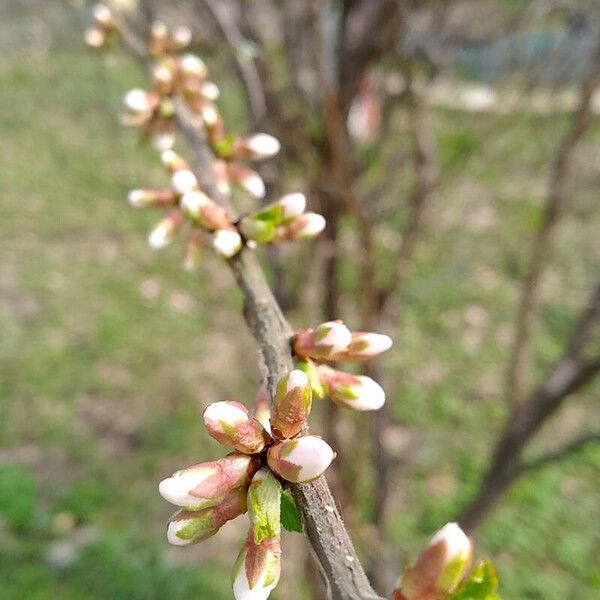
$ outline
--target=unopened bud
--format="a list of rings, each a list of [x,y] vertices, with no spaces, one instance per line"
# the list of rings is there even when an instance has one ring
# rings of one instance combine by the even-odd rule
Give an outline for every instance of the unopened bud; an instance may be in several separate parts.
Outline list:
[[[318,369],[321,381],[325,387],[330,398],[336,403],[355,410],[362,411],[378,410],[385,402],[385,393],[382,387],[370,377],[343,372],[324,365],[319,365]]]
[[[128,110],[134,113],[148,113],[153,111],[158,105],[158,99],[156,95],[140,88],[135,88],[128,91],[123,98],[123,103]]]
[[[213,247],[216,252],[225,258],[231,258],[237,254],[242,248],[242,241],[241,237],[237,231],[228,229],[220,229],[213,234]]]
[[[260,175],[257,172],[236,163],[231,163],[229,166],[229,174],[231,181],[244,189],[255,198],[261,199],[266,195],[266,190],[264,182]]]
[[[292,438],[302,431],[310,414],[312,403],[312,390],[307,376],[303,371],[296,369],[279,380],[271,417],[271,426],[273,434],[277,439]]]
[[[219,504],[231,490],[248,484],[258,467],[258,460],[246,455],[233,454],[219,460],[198,464],[174,473],[173,476],[160,482],[159,491],[162,497],[173,504],[193,511],[202,510]]]
[[[245,487],[240,487],[229,491],[218,505],[198,511],[181,510],[171,517],[168,525],[167,534],[168,541],[173,545],[184,546],[207,539],[216,533],[225,523],[238,517],[247,511],[247,496]]]
[[[333,356],[347,350],[352,340],[352,335],[350,331],[343,322],[338,320],[320,324],[317,328],[301,332],[295,338],[293,344],[296,355],[302,358],[305,357],[328,359]]]
[[[405,571],[395,596],[401,600],[441,600],[445,598],[455,590],[465,576],[470,566],[472,557],[472,543],[456,523],[449,523],[437,532],[433,537],[414,565]]]
[[[279,140],[270,134],[263,133],[259,133],[248,137],[237,139],[234,146],[234,156],[251,160],[260,160],[271,157],[277,154],[281,147]]]
[[[313,238],[320,234],[324,229],[326,225],[326,220],[322,215],[311,212],[307,212],[294,219],[287,227],[285,237],[292,240]]]
[[[173,31],[172,38],[174,43],[178,49],[182,49],[188,46],[192,39],[192,31],[188,27],[184,26],[179,26]]]
[[[190,170],[189,164],[180,156],[172,150],[167,150],[161,153],[161,160],[164,166],[166,167],[170,174],[174,174],[176,172],[180,170]]]
[[[152,136],[152,144],[154,148],[160,152],[171,149],[175,145],[176,139],[176,135],[171,132],[162,132],[160,133],[154,133]]]
[[[295,483],[307,482],[317,478],[325,471],[332,461],[335,455],[331,447],[320,437],[309,435],[280,442],[270,447],[267,456],[268,466],[276,473],[288,481]]]
[[[93,6],[92,12],[94,20],[99,24],[110,27],[114,24],[113,16],[109,8],[105,4],[98,3]]]
[[[353,360],[362,360],[371,358],[388,350],[393,344],[392,340],[389,336],[382,334],[366,332],[352,332],[352,341],[347,351],[341,353],[333,359],[342,361]]]
[[[248,511],[254,537],[254,542],[258,544],[267,539],[279,538],[280,530],[281,495],[282,489],[281,485],[268,468],[262,468],[256,472],[248,489]]]
[[[131,190],[128,195],[128,201],[130,205],[136,208],[165,207],[174,206],[176,203],[177,197],[173,190],[168,188],[162,189],[139,189]]]
[[[200,90],[201,95],[207,100],[213,102],[217,100],[220,95],[220,91],[217,85],[213,82],[206,81],[202,83]]]
[[[231,219],[225,209],[220,206],[201,191],[196,190],[185,193],[181,200],[181,206],[188,216],[205,228],[209,230],[216,230],[225,229],[231,225]]]
[[[171,179],[171,183],[174,190],[179,194],[184,194],[196,189],[198,185],[197,178],[191,170],[184,169],[173,172]]]
[[[198,232],[194,232],[189,236],[183,261],[183,267],[186,271],[191,272],[197,269],[200,263],[202,251],[202,241],[200,237],[195,234],[200,232]]]
[[[279,539],[265,539],[259,545],[254,542],[252,530],[250,531],[246,542],[236,560],[232,573],[232,583],[235,600],[266,600],[279,581],[281,566],[281,548]]]
[[[148,237],[148,242],[151,248],[157,250],[164,248],[171,243],[182,225],[183,217],[179,210],[168,215],[160,221],[150,233]]]
[[[85,43],[92,48],[100,48],[105,45],[106,39],[106,34],[104,30],[98,27],[91,27],[86,30],[84,35]]]
[[[220,443],[234,448],[240,452],[247,454],[253,454],[260,453],[266,446],[271,439],[260,423],[249,415],[248,410],[241,403],[230,401],[223,401],[210,404],[204,412],[203,417],[206,428],[209,434]]]
[[[287,194],[280,198],[277,203],[282,208],[282,215],[284,220],[296,218],[304,213],[306,206],[306,197],[301,193],[300,192]]]
[[[208,72],[205,64],[198,56],[191,54],[186,54],[179,57],[179,62],[181,71],[184,76],[194,76],[200,78],[204,78]]]

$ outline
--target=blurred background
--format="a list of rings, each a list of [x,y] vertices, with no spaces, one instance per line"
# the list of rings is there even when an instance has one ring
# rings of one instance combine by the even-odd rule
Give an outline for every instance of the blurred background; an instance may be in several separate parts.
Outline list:
[[[291,322],[300,329],[339,316],[355,330],[366,326],[392,335],[396,346],[369,368],[388,392],[386,410],[368,418],[318,404],[312,429],[325,433],[340,454],[330,478],[357,546],[378,589],[388,595],[397,576],[437,527],[458,518],[477,536],[478,552],[492,557],[500,572],[503,599],[594,600],[600,596],[600,462],[598,413],[600,237],[600,96],[597,89],[600,31],[600,3],[596,0],[478,0],[395,2],[192,1],[117,1],[111,4],[141,33],[154,18],[193,29],[192,49],[204,59],[221,91],[220,106],[234,132],[264,130],[281,137],[282,156],[261,169],[272,199],[287,191],[305,191],[311,207],[327,215],[329,226],[322,239],[263,253],[262,262]],[[129,209],[124,200],[129,189],[167,183],[155,151],[118,123],[124,91],[148,83],[143,68],[125,52],[99,53],[85,48],[82,32],[92,23],[91,4],[53,0],[1,0],[0,13],[0,596],[4,599],[138,599],[229,598],[229,571],[243,537],[244,523],[229,523],[217,537],[185,550],[167,546],[164,525],[172,509],[157,495],[157,482],[178,468],[222,454],[200,425],[200,412],[210,402],[229,398],[250,404],[259,384],[258,355],[241,316],[241,300],[227,269],[207,252],[197,275],[181,269],[181,243],[157,254],[147,249],[146,236],[157,216]],[[282,583],[272,597],[282,600],[324,598],[301,535],[285,535]]]

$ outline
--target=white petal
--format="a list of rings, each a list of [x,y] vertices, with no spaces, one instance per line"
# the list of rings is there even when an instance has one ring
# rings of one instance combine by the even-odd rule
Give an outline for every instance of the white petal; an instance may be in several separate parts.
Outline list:
[[[176,533],[188,525],[192,523],[192,519],[183,519],[169,522],[167,532],[167,539],[170,544],[178,546],[185,546],[193,543],[194,539],[184,539],[178,536]]]
[[[371,378],[366,376],[358,376],[360,384],[352,387],[353,391],[359,396],[356,400],[350,400],[346,402],[347,406],[360,411],[377,410],[382,407],[385,402],[385,392],[379,384]]]
[[[469,554],[471,550],[471,543],[469,539],[456,522],[451,522],[442,527],[431,539],[429,546],[442,542],[446,544],[448,558],[451,560],[456,557],[464,556]]]
[[[303,388],[309,386],[309,381],[307,375],[302,371],[298,369],[290,371],[288,376],[286,388],[288,392],[297,387],[301,387]]]
[[[313,480],[324,472],[331,463],[335,455],[332,449],[325,441],[318,437],[314,436],[303,436],[293,441],[297,443],[293,450],[285,457],[285,460],[301,467],[298,477],[298,482],[304,482]]]
[[[279,204],[283,207],[284,218],[293,218],[299,216],[304,213],[306,206],[306,197],[301,193],[291,193],[284,196],[279,200]]]
[[[247,146],[250,151],[255,154],[257,158],[265,158],[273,156],[277,154],[281,147],[279,140],[270,134],[263,133],[259,133],[252,136],[247,139]]]
[[[216,232],[213,237],[213,247],[218,254],[226,258],[231,258],[241,250],[242,242],[240,235],[236,231],[223,229]]]
[[[174,189],[180,194],[184,194],[195,189],[198,183],[196,178],[194,174],[190,171],[186,169],[175,171],[175,173],[172,176],[171,182]]]

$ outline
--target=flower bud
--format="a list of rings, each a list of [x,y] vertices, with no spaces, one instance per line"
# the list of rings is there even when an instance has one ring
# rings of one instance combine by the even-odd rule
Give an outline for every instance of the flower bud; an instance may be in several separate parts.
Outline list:
[[[148,242],[151,248],[157,250],[161,249],[170,244],[181,227],[183,220],[183,216],[179,211],[175,211],[162,219],[149,234],[148,238]]]
[[[201,191],[195,190],[184,194],[181,200],[181,206],[187,215],[206,229],[211,230],[221,230],[231,226],[231,220],[226,210],[220,206]]]
[[[191,170],[183,169],[174,172],[171,177],[171,183],[174,190],[181,195],[196,189],[198,185],[197,178]]]
[[[213,248],[218,254],[225,258],[231,258],[237,254],[242,248],[242,241],[241,237],[237,231],[229,229],[220,229],[213,234]]]
[[[333,359],[337,361],[358,360],[368,359],[386,351],[392,346],[392,340],[389,336],[382,334],[366,332],[352,332],[352,341],[347,351],[341,353]]]
[[[231,163],[229,166],[229,175],[232,182],[238,185],[254,197],[261,200],[266,194],[265,184],[259,174],[251,169],[235,163]]]
[[[280,442],[270,447],[267,456],[268,466],[276,473],[288,481],[295,483],[308,482],[318,477],[325,471],[332,461],[335,455],[331,447],[318,436],[309,435]]]
[[[163,132],[159,133],[154,133],[152,136],[152,146],[160,152],[170,149],[175,145],[176,139],[176,135],[171,132]]]
[[[280,483],[268,468],[262,468],[256,472],[248,489],[247,498],[249,516],[255,544],[259,544],[266,539],[279,538],[281,530],[280,521],[282,487]]]
[[[220,91],[217,85],[214,82],[206,81],[201,84],[200,91],[201,95],[207,100],[215,102],[220,96]]]
[[[181,510],[171,517],[168,525],[167,536],[169,543],[180,546],[184,546],[207,539],[213,535],[228,521],[233,520],[247,511],[247,496],[245,487],[238,487],[228,492],[219,504],[199,511],[193,511]]]
[[[258,391],[253,404],[253,410],[256,420],[258,420],[266,431],[271,435],[270,416],[271,418],[270,401],[266,385],[266,380],[261,385]]]
[[[230,491],[236,488],[247,485],[258,466],[257,460],[247,455],[233,454],[219,460],[198,464],[179,471],[161,482],[159,486],[159,492],[163,498],[175,505],[194,511],[202,510],[219,504]]]
[[[279,380],[273,407],[271,421],[272,432],[276,439],[284,439],[296,436],[304,427],[311,411],[312,399],[312,390],[307,376],[303,371],[296,369]]]
[[[93,6],[92,12],[94,20],[98,23],[106,27],[110,27],[114,25],[114,22],[112,14],[109,8],[105,4],[98,3]]]
[[[441,600],[454,591],[466,574],[470,566],[472,555],[472,543],[456,523],[448,523],[435,534],[414,565],[406,570],[402,578],[395,597],[401,600]]]
[[[235,600],[266,600],[279,581],[281,565],[281,551],[279,538],[263,540],[259,545],[254,542],[252,530],[250,531],[246,542],[236,560],[232,573],[232,583]]]
[[[259,422],[250,416],[247,409],[241,403],[230,401],[223,401],[210,404],[204,412],[203,417],[206,428],[209,434],[220,443],[234,448],[240,452],[247,454],[260,453],[270,441],[270,437]]]
[[[322,215],[315,213],[307,212],[294,219],[287,227],[287,231],[284,233],[285,239],[293,240],[313,238],[320,234],[324,229],[326,225],[326,220]]]
[[[202,238],[196,234],[200,233],[196,231],[191,233],[187,242],[186,250],[183,261],[183,266],[186,271],[190,272],[196,270],[200,263],[202,250]]]
[[[259,133],[245,138],[240,138],[235,141],[234,148],[234,156],[251,160],[260,160],[271,157],[277,154],[281,147],[279,140],[270,134],[263,133]]]
[[[205,64],[198,56],[191,54],[186,54],[179,57],[179,63],[181,71],[184,76],[191,76],[200,78],[204,78],[208,72]]]
[[[87,45],[94,49],[101,48],[106,42],[106,34],[104,30],[98,27],[94,26],[89,28],[85,30],[84,38]]]
[[[177,50],[181,50],[189,45],[192,39],[192,31],[188,27],[184,26],[179,26],[173,31],[172,35],[172,39],[175,46]]]
[[[284,220],[296,218],[304,213],[306,206],[306,197],[301,193],[295,193],[287,194],[280,198],[277,203],[282,209],[282,216]]]
[[[347,350],[352,340],[352,335],[350,331],[343,322],[338,320],[320,324],[317,328],[305,331],[298,334],[294,340],[293,344],[296,355],[300,357],[306,357],[328,359],[333,356]]]
[[[190,167],[187,161],[184,159],[173,150],[167,150],[161,153],[161,160],[163,164],[167,170],[171,175],[180,170],[190,170]]]
[[[128,110],[133,113],[150,113],[158,106],[159,101],[156,95],[140,88],[135,88],[128,91],[123,98],[123,103]]]
[[[173,190],[168,188],[164,189],[139,189],[131,190],[128,195],[128,203],[135,208],[165,207],[174,206],[176,203],[177,198]]]
[[[336,370],[324,365],[319,365],[318,369],[321,381],[326,388],[328,396],[336,403],[359,411],[363,411],[378,410],[385,402],[385,393],[382,387],[370,377],[352,374]]]

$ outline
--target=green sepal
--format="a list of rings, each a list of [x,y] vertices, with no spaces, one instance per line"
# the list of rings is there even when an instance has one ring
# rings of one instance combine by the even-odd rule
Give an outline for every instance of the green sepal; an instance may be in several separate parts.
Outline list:
[[[254,541],[257,545],[266,539],[271,539],[279,537],[281,530],[280,516],[281,512],[281,484],[273,475],[270,470],[266,470],[265,479],[253,481],[248,490],[248,511],[253,533]]]
[[[311,360],[298,362],[298,368],[304,372],[308,376],[313,395],[315,397],[322,400],[326,394],[326,390],[320,379],[317,368]]]
[[[280,520],[283,527],[288,531],[301,533],[303,530],[303,526],[300,513],[290,493],[286,490],[281,490],[281,511]]]
[[[226,159],[230,158],[232,156],[234,147],[235,140],[235,136],[232,134],[228,134],[223,138],[219,140],[214,141],[212,145],[212,149],[219,158]]]
[[[491,561],[484,559],[479,562],[477,566],[473,569],[467,580],[452,594],[446,600],[501,600],[497,592],[499,582],[496,570]]]

